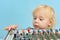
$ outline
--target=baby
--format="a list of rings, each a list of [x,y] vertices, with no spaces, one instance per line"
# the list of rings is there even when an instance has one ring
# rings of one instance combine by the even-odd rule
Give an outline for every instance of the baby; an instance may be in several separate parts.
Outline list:
[[[51,6],[45,5],[41,5],[36,8],[35,9],[33,12],[33,25],[35,29],[50,29],[54,27],[55,21],[55,13],[53,9],[54,8],[49,7]],[[5,28],[5,30],[10,30],[15,29],[19,26],[17,25],[10,25],[10,26]]]

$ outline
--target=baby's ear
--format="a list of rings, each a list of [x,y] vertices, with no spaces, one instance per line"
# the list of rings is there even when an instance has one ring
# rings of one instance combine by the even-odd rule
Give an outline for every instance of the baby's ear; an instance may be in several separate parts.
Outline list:
[[[49,23],[48,26],[49,30],[51,27],[51,23]]]
[[[49,19],[48,26],[52,25],[51,24],[51,21]]]

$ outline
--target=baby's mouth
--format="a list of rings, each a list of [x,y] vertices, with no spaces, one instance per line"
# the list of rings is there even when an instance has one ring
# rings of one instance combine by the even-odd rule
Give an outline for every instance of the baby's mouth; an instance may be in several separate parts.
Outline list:
[[[38,25],[34,25],[35,30],[36,29],[39,29],[39,26]]]
[[[41,27],[42,26],[34,25],[34,28],[37,29],[45,29]]]

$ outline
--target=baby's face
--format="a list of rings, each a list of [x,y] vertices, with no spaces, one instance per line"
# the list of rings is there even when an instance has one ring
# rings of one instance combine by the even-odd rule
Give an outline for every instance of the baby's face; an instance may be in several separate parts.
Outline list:
[[[48,16],[48,11],[44,9],[43,9],[36,11],[33,15],[33,25],[35,29],[47,29],[49,24],[50,24],[49,19],[47,16]]]

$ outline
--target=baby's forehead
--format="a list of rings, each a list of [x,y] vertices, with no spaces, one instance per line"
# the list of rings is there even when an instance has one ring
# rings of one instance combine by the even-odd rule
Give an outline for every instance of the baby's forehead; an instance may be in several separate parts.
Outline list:
[[[49,9],[43,8],[39,8],[41,9],[38,9],[34,12],[46,13],[48,13],[52,11]]]
[[[45,15],[34,15],[33,18],[49,18]]]
[[[38,7],[40,8],[36,8],[33,12],[33,15],[36,16],[40,15],[45,16],[50,18],[51,17],[54,15],[54,10],[52,8],[48,7]]]
[[[38,10],[40,11],[36,11],[33,15],[34,16],[44,16],[42,17],[46,16],[49,16],[50,14],[50,12],[48,12],[45,10],[46,11],[42,10]]]
[[[43,14],[43,15],[51,13],[51,10],[44,8],[38,8],[40,9],[36,9],[33,13],[34,14],[39,14],[37,13],[42,14]]]

